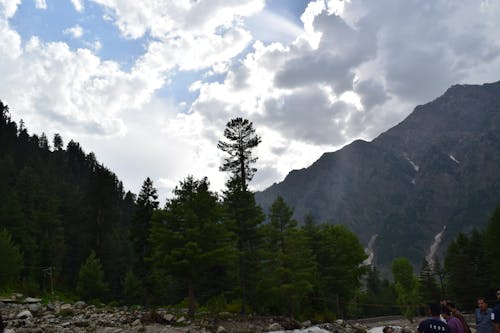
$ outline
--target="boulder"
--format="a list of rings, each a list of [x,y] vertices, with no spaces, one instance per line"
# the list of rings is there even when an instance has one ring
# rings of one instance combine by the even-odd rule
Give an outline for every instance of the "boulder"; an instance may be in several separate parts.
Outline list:
[[[270,331],[282,331],[283,329],[283,327],[278,323],[272,323],[272,324],[268,326],[267,330]]]
[[[37,314],[43,311],[43,306],[39,303],[33,303],[28,305],[28,310],[33,313],[36,314]]]
[[[22,311],[16,315],[16,318],[19,319],[24,319],[33,318],[33,317],[32,313],[28,310],[23,310],[25,311]]]
[[[59,314],[65,316],[69,316],[74,314],[74,310],[71,304],[62,304],[59,310]]]
[[[172,322],[175,318],[175,316],[171,314],[165,314],[163,317],[163,319],[167,322]]]
[[[216,333],[227,333],[227,331],[223,326],[219,326],[216,331]]]
[[[42,300],[38,298],[27,297],[24,301],[24,302],[29,304],[34,303],[40,303]]]
[[[81,309],[85,308],[86,304],[84,301],[76,301],[78,302],[74,303],[73,307],[76,309]]]

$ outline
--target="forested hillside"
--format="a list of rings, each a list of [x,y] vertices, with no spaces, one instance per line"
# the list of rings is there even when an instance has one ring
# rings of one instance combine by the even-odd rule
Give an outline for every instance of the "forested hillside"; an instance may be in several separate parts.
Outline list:
[[[64,148],[63,139],[58,134],[51,140],[44,135],[30,135],[22,122],[18,125],[10,119],[8,107],[0,101],[0,226],[6,230],[23,255],[23,264],[21,274],[23,287],[29,290],[37,290],[41,287],[47,289],[53,284],[58,289],[73,289],[81,265],[93,250],[101,261],[110,287],[110,295],[115,296],[119,295],[121,282],[128,268],[132,253],[129,240],[129,231],[131,218],[135,208],[133,193],[123,191],[123,186],[115,174],[98,162],[92,153],[86,154],[77,142],[71,141]]]

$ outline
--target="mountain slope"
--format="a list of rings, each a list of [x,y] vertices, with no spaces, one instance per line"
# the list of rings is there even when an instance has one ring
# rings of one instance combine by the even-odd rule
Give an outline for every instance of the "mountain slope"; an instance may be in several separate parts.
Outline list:
[[[283,196],[289,205],[295,208],[295,217],[301,222],[306,214],[311,214],[318,221],[329,221],[346,225],[366,243],[373,235],[378,234],[375,246],[375,262],[386,267],[395,256],[406,255],[418,266],[432,243],[434,237],[445,226],[444,245],[460,231],[465,231],[485,225],[500,197],[500,82],[482,85],[459,85],[451,87],[444,95],[429,103],[418,107],[402,122],[370,142],[358,140],[335,152],[325,154],[308,168],[292,171],[282,182],[256,194],[256,200],[266,211],[277,195]]]

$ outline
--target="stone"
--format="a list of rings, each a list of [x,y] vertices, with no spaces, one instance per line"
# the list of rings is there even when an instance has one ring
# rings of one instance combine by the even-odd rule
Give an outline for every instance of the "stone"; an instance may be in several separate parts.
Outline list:
[[[7,329],[9,328],[5,329],[4,328],[4,333],[15,333],[15,331],[11,329]]]
[[[28,305],[28,310],[35,314],[39,313],[43,311],[43,306],[39,303],[33,303]]]
[[[310,320],[308,320],[301,323],[301,325],[305,328],[307,328],[311,326],[312,324]]]
[[[78,302],[74,303],[73,307],[76,309],[81,309],[85,308],[86,304],[84,301],[76,301]]]
[[[52,303],[48,303],[46,306],[47,310],[51,311],[55,311],[56,309],[56,305]]]
[[[33,318],[33,317],[32,313],[28,310],[23,310],[25,311],[22,311],[16,315],[16,318],[19,319],[24,319]]]
[[[227,333],[227,331],[223,326],[219,326],[216,331],[216,333]]]
[[[272,324],[268,326],[267,330],[270,331],[282,331],[283,329],[283,327],[278,323],[272,323]]]
[[[182,317],[178,318],[176,322],[180,324],[180,323],[184,323],[186,321],[185,317],[181,316]]]
[[[136,319],[136,320],[132,322],[132,326],[137,326],[141,325],[141,323],[140,319]]]
[[[64,304],[60,306],[59,313],[64,316],[69,316],[74,314],[74,310],[71,304]]]
[[[168,322],[172,322],[175,318],[175,316],[171,314],[165,314],[163,317],[164,320]]]
[[[26,303],[30,303],[28,304],[35,303],[40,303],[42,300],[38,298],[27,297],[24,301]]]

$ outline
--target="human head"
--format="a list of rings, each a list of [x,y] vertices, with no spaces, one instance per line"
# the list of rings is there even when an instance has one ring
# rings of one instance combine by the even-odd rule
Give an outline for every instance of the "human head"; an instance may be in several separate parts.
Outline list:
[[[479,309],[483,311],[487,310],[488,306],[488,305],[485,298],[483,297],[478,297],[477,300],[477,304]]]
[[[435,317],[439,317],[441,312],[440,305],[436,303],[430,303],[429,306],[430,311],[431,315],[431,316]]]
[[[383,328],[383,333],[393,333],[394,331],[392,327],[391,326],[387,326]]]
[[[497,300],[499,300],[500,302],[500,288],[497,288],[496,294]]]
[[[450,309],[446,306],[442,306],[441,309],[441,314],[447,321],[450,318],[451,314],[451,313]]]
[[[453,313],[457,311],[457,309],[454,303],[448,301],[447,304],[448,309],[452,312],[450,313]]]

